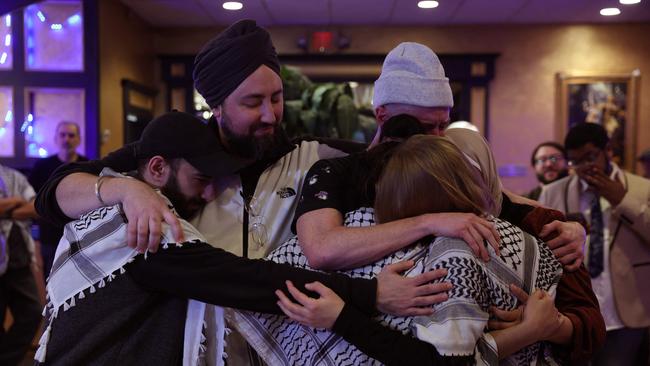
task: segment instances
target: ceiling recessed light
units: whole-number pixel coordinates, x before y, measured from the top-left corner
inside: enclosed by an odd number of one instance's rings
[[[617,8],[604,8],[600,10],[600,14],[603,16],[613,16],[618,15],[621,13],[619,9]]]
[[[640,0],[619,0],[620,3],[624,5],[628,5],[640,3],[642,1]]]
[[[438,1],[419,1],[417,5],[418,5],[419,8],[428,9],[435,8],[439,6],[439,5]]]
[[[239,10],[243,8],[243,4],[240,2],[232,1],[228,1],[230,2],[224,2],[223,5],[222,5],[224,9],[229,10]]]

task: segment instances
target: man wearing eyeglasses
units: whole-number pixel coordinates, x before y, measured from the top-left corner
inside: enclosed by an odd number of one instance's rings
[[[534,149],[531,158],[531,165],[534,170],[539,183],[537,187],[525,195],[526,197],[534,200],[538,200],[542,187],[557,180],[567,176],[568,172],[566,160],[566,153],[564,147],[560,144],[552,141],[548,141],[540,144]]]
[[[560,210],[567,214],[581,213],[589,224],[589,236],[586,252],[587,264],[594,292],[597,296],[607,331],[605,346],[594,356],[593,365],[635,365],[643,345],[643,337],[650,324],[650,294],[647,283],[650,272],[650,180],[641,177],[622,170],[611,160],[612,152],[607,133],[601,125],[590,123],[583,123],[575,126],[570,130],[565,140],[569,165],[577,173],[559,180],[544,187],[539,199],[543,205]]]

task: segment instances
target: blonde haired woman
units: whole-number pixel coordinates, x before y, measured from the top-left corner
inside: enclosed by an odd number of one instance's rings
[[[449,293],[450,299],[445,303],[434,305],[434,315],[428,319],[416,318],[414,322],[417,336],[435,345],[441,353],[456,354],[473,353],[476,341],[483,345],[482,360],[487,362],[514,352],[507,358],[508,364],[536,364],[545,346],[543,342],[533,342],[521,350],[504,347],[499,332],[484,333],[492,306],[512,311],[517,305],[517,299],[509,290],[512,283],[531,293],[536,290],[531,301],[540,302],[556,313],[545,321],[555,324],[555,328],[535,339],[560,344],[569,344],[573,330],[570,320],[555,310],[552,299],[562,271],[561,266],[546,244],[536,239],[510,223],[491,216],[490,220],[494,222],[501,237],[500,256],[490,250],[490,262],[477,261],[458,239],[439,237],[429,246],[428,257],[431,270],[444,266],[448,271],[446,279],[455,285]],[[377,186],[375,209],[378,222],[385,222],[430,212],[470,212],[481,214],[496,211],[495,195],[489,193],[478,169],[471,166],[458,148],[449,140],[433,136],[414,136],[396,150],[384,169]],[[518,325],[522,340],[534,333],[534,315],[529,311],[523,314],[531,316]]]

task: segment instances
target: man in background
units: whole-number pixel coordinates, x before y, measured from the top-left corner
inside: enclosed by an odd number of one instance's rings
[[[87,158],[77,153],[77,149],[81,141],[79,124],[69,121],[62,121],[56,126],[54,140],[59,152],[46,158],[37,160],[33,168],[29,177],[29,182],[37,193],[55,170],[61,165],[73,162],[82,161],[87,161]],[[39,227],[39,238],[41,246],[41,252],[43,263],[43,273],[45,280],[49,275],[58,243],[63,233],[63,227],[52,223],[46,220],[36,220]]]
[[[36,332],[41,320],[41,306],[34,276],[31,270],[31,265],[33,261],[34,244],[30,233],[30,219],[35,217],[34,202],[35,192],[28,182],[25,176],[16,170],[0,165],[0,365],[16,365],[21,362]],[[11,311],[13,322],[6,332],[3,326],[7,310]]]
[[[561,144],[549,141],[539,144],[533,151],[531,157],[531,165],[534,169],[539,185],[524,196],[533,200],[538,200],[543,186],[565,177],[569,174],[566,161],[566,152],[564,148]]]
[[[612,161],[612,150],[606,130],[600,124],[584,123],[574,126],[568,133],[565,142],[569,164],[575,170],[576,174],[563,178],[544,187],[539,200],[543,205],[562,211],[566,214],[581,213],[589,223],[589,235],[586,252],[586,263],[590,274],[593,289],[599,301],[607,332],[605,345],[594,357],[592,365],[634,365],[647,363],[635,359],[642,355],[644,337],[650,322],[650,294],[647,290],[648,269],[650,261],[650,180],[638,176],[622,170]]]

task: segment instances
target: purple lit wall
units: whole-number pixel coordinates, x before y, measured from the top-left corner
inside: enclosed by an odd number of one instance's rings
[[[44,2],[27,7],[24,12],[25,36],[25,57],[27,70],[52,71],[83,71],[84,67],[83,62],[84,51],[83,46],[83,20],[81,3],[75,2],[60,2],[52,3]]]
[[[46,2],[28,6],[24,12],[25,42],[25,69],[32,71],[83,71],[83,21],[81,3],[50,3]],[[63,120],[75,122],[80,126],[82,139],[79,151],[85,152],[85,142],[84,90],[72,88],[25,88],[25,118],[20,128],[25,140],[25,156],[30,157],[45,157],[58,151],[54,141],[55,130],[58,123]]]
[[[6,15],[0,18],[0,70],[5,69],[11,69],[13,65],[12,38],[11,15]]]
[[[14,144],[14,135],[13,122],[14,118],[13,97],[13,88],[6,86],[0,86],[0,156],[4,157],[13,156]],[[13,64],[12,39],[11,15],[6,15],[0,18],[0,70],[7,70],[12,68]]]
[[[0,87],[0,156],[5,157],[11,157],[14,153],[14,142],[13,135],[14,137],[13,110],[13,89],[10,87]]]

